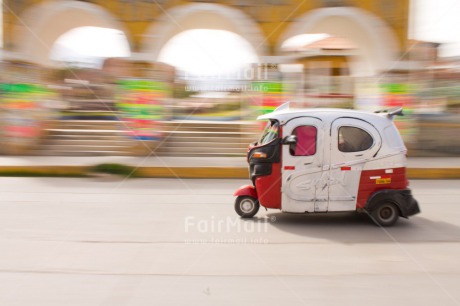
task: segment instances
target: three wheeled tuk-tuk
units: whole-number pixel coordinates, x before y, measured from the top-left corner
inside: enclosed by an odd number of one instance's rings
[[[290,110],[287,102],[271,113],[259,116],[258,120],[269,120],[260,139],[249,146],[247,156],[252,184],[241,187],[236,192],[235,210],[242,218],[252,218],[258,211],[260,206],[292,213],[317,213],[355,211],[368,213],[377,225],[392,226],[401,216],[406,218],[420,212],[417,201],[413,198],[406,175],[406,154],[407,150],[393,121],[393,116],[402,115],[402,108],[376,113],[339,109],[308,109]]]

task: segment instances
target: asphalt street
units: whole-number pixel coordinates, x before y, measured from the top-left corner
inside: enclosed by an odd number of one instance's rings
[[[248,184],[248,180],[113,179],[23,178],[0,178],[0,305],[14,306],[129,305],[355,305],[460,305],[460,180],[411,181],[413,192],[423,212],[409,219],[400,219],[394,227],[383,229],[374,225],[366,215],[346,214],[297,215],[261,210],[253,220],[241,220],[233,210],[233,191],[241,185]]]

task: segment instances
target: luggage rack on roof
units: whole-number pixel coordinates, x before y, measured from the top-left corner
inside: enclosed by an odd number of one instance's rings
[[[403,108],[401,107],[398,107],[389,109],[382,110],[378,110],[373,113],[386,113],[389,118],[391,118],[395,116],[404,116],[403,112]]]

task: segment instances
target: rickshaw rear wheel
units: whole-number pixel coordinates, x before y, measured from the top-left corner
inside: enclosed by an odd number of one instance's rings
[[[394,203],[387,201],[382,201],[374,207],[371,213],[371,218],[377,225],[385,227],[391,226],[395,224],[400,216],[400,212],[398,207]]]
[[[245,218],[252,218],[258,211],[260,207],[259,201],[256,199],[252,197],[248,196],[238,196],[235,201],[235,210],[240,217]]]

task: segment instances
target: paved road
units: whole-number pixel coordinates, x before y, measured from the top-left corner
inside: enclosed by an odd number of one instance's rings
[[[281,214],[275,211],[260,211],[256,219],[249,221],[240,220],[234,213],[232,192],[247,180],[212,180],[136,179],[125,181],[107,181],[84,179],[0,178],[0,305],[14,306],[19,305],[47,306],[94,305],[269,305],[460,305],[460,181],[412,181],[413,192],[421,204],[422,214],[407,220],[402,219],[395,227],[384,230],[373,225],[367,217],[347,214],[314,216]]]

